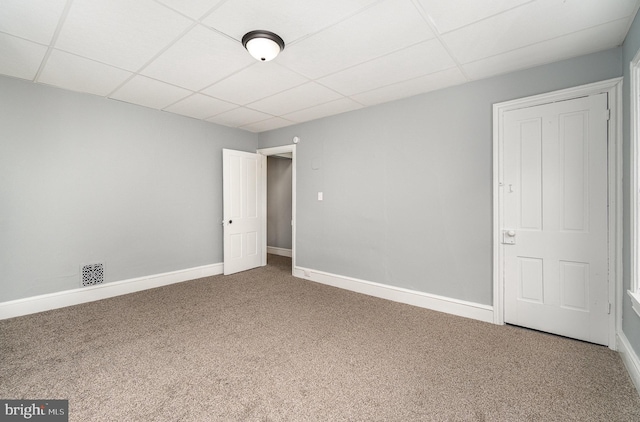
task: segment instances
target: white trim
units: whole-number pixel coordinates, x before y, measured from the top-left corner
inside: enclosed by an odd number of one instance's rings
[[[270,254],[288,257],[292,257],[292,251],[291,249],[281,248],[277,247],[267,246],[267,253]]]
[[[609,295],[612,308],[609,323],[609,348],[616,350],[616,333],[621,330],[622,288],[622,139],[622,77],[576,87],[500,103],[493,104],[493,266],[494,316],[493,320],[495,324],[504,324],[504,282],[502,270],[503,257],[499,234],[503,219],[501,206],[502,164],[504,112],[601,93],[608,93],[610,116],[608,131],[609,140],[608,159],[609,182],[608,191],[609,219]]]
[[[406,304],[486,322],[493,322],[493,306],[485,305],[417,291],[348,277],[301,267],[294,267],[294,276],[304,279],[364,294]]]
[[[623,264],[622,260],[623,236],[623,141],[623,104],[622,92],[623,78],[618,78],[618,82],[608,90],[610,114],[608,156],[609,182],[608,186],[609,198],[609,275],[609,295],[612,308],[610,321],[609,336],[610,348],[617,351],[617,333],[622,331],[623,291]]]
[[[218,263],[193,268],[135,278],[75,289],[14,300],[0,303],[0,320],[85,303],[145,290],[177,283],[221,274],[223,273],[223,263]]]
[[[267,217],[267,174],[266,157],[273,155],[280,155],[284,153],[290,153],[292,161],[292,246],[291,250],[292,268],[295,268],[296,262],[296,234],[297,228],[296,205],[297,176],[296,167],[297,167],[296,148],[295,144],[269,148],[258,149],[257,153],[263,156],[262,175],[262,187],[263,191],[262,216],[264,223],[262,226],[263,234],[263,266],[267,264],[267,229],[266,225]]]
[[[631,238],[630,242],[631,274],[629,294],[633,299],[639,295],[640,289],[640,261],[637,254],[640,253],[640,199],[639,195],[640,183],[640,132],[638,128],[640,121],[639,115],[640,111],[640,51],[638,51],[630,64],[630,161],[631,172],[630,183],[630,204],[631,208],[630,216]]]
[[[632,292],[633,291],[628,290],[627,292],[631,299],[632,307],[632,308],[640,318],[640,294]]]
[[[623,362],[637,391],[640,395],[640,359],[633,349],[624,333],[620,331],[617,337],[618,349]]]

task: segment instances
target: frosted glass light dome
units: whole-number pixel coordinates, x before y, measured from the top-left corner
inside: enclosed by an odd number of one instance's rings
[[[269,61],[275,58],[284,48],[284,41],[277,35],[268,31],[251,31],[243,36],[242,43],[249,53],[256,59],[260,61]]]

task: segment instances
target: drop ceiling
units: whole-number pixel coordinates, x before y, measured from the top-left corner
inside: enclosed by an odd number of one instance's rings
[[[0,74],[109,98],[255,132],[266,131],[522,69],[603,50],[621,45],[639,6],[640,0],[2,0],[0,7]],[[270,63],[256,62],[239,43],[244,34],[258,28],[278,33],[286,43],[284,51]]]

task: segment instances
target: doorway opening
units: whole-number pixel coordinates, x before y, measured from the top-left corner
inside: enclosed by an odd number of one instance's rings
[[[295,144],[279,147],[261,149],[257,151],[263,158],[262,176],[264,196],[262,210],[264,223],[263,228],[263,265],[267,265],[268,255],[274,263],[281,267],[290,258],[291,266],[290,270],[292,274],[295,267],[295,222],[296,170]]]

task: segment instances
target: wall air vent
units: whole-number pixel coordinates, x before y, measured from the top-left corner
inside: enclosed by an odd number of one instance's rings
[[[81,283],[83,287],[99,284],[102,284],[104,280],[104,263],[96,263],[94,264],[83,265],[81,269]]]

